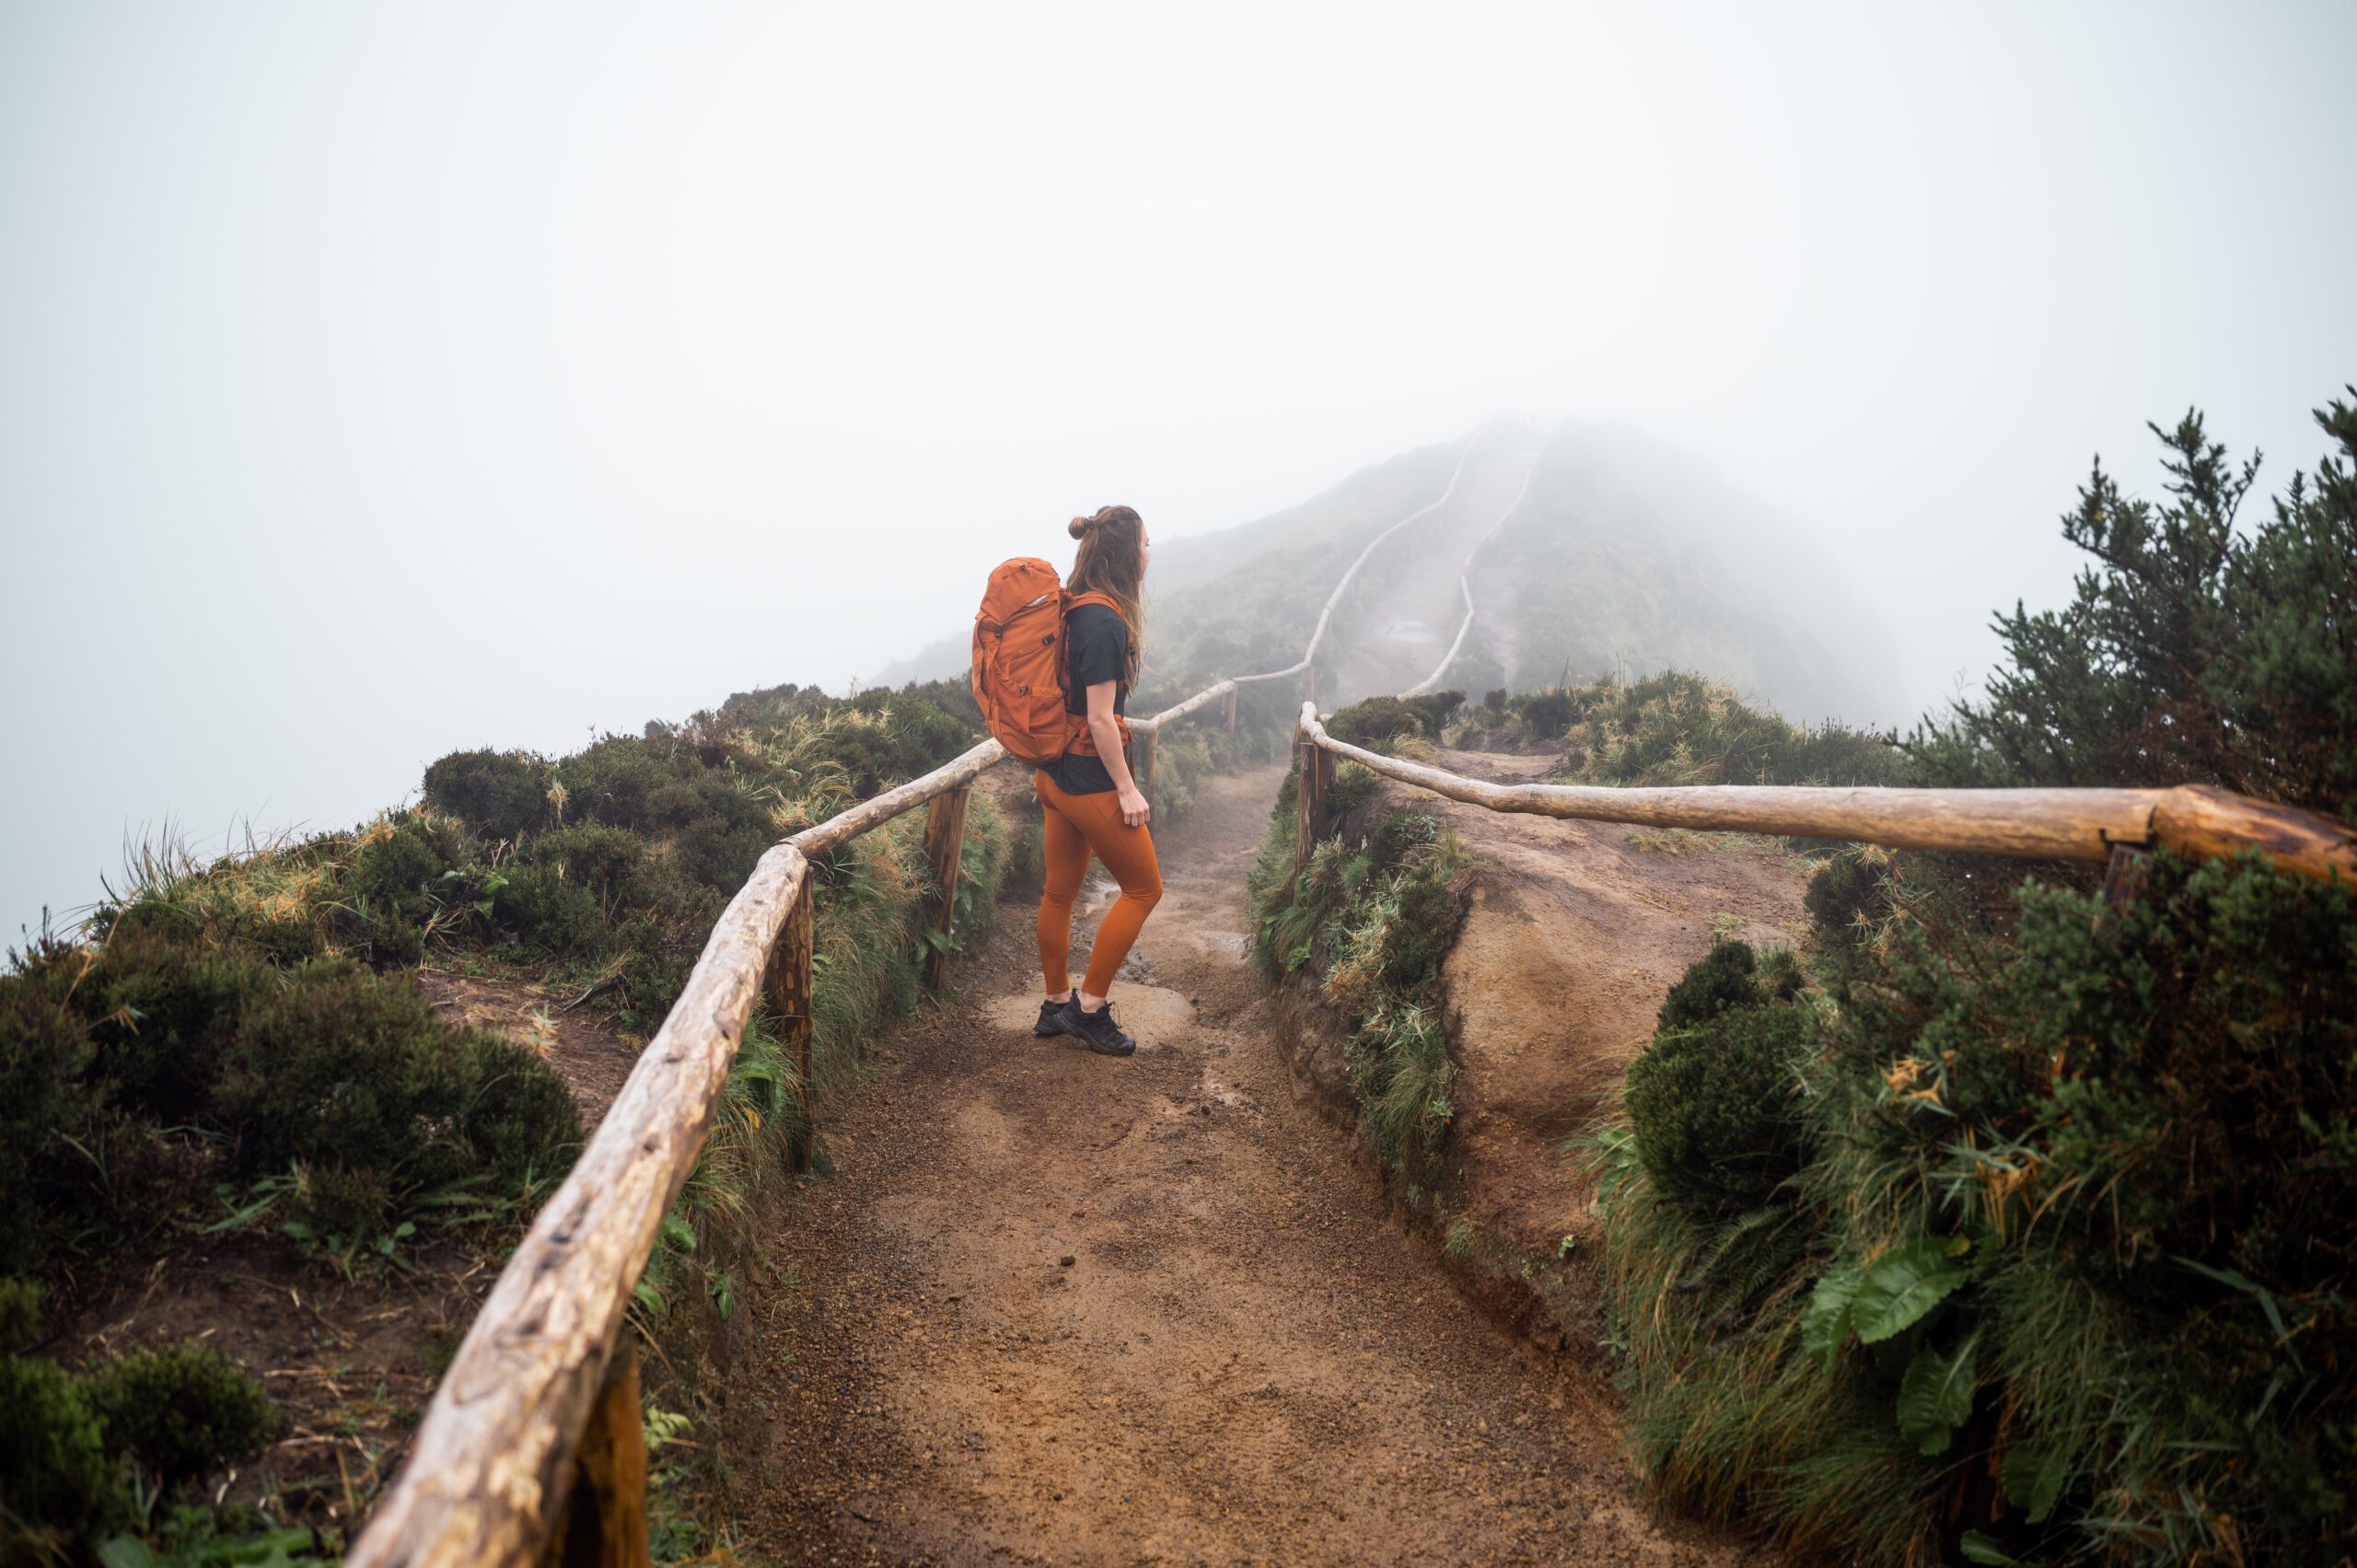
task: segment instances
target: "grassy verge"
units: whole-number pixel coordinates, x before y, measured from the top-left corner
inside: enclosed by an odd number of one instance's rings
[[[1364,769],[1347,762],[1338,769],[1330,799],[1339,831],[1323,841],[1297,873],[1293,864],[1297,775],[1286,779],[1248,884],[1257,962],[1272,980],[1299,975],[1314,985],[1353,1031],[1343,1057],[1365,1131],[1382,1165],[1400,1180],[1411,1205],[1429,1205],[1446,1180],[1442,1144],[1454,1114],[1449,1094],[1457,1074],[1438,1013],[1441,968],[1463,915],[1465,855],[1436,815],[1413,806],[1378,814],[1368,810],[1377,781]]]

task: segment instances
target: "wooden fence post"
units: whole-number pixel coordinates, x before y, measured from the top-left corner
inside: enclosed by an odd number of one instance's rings
[[[790,1169],[799,1171],[807,1168],[815,1130],[815,1086],[813,1082],[814,1003],[813,877],[806,876],[779,935],[766,970],[764,990],[771,1011],[784,1027],[784,1041],[795,1063],[797,1109],[800,1123],[791,1136],[787,1152]]]
[[[2142,897],[2151,866],[2151,851],[2145,847],[2119,843],[2112,846],[2102,894],[2105,903],[2113,914],[2122,913]]]
[[[938,939],[929,942],[923,970],[923,984],[935,991],[945,984],[961,865],[962,841],[970,791],[969,784],[935,797],[928,804],[923,836],[923,847],[933,880],[930,928]]]
[[[1224,717],[1225,729],[1230,736],[1236,734],[1237,696],[1237,690],[1232,686],[1224,698]]]
[[[1132,736],[1132,748],[1135,777],[1140,792],[1150,795],[1154,782],[1158,735],[1157,730],[1142,730]]]
[[[647,1494],[647,1461],[641,1406],[641,1385],[634,1339],[626,1330],[613,1355],[576,1455],[576,1472],[571,1493],[540,1557],[541,1568],[646,1568],[651,1560]]]
[[[1333,757],[1304,732],[1297,743],[1298,766],[1295,857],[1296,873],[1307,865],[1325,827],[1326,799],[1333,777]]]

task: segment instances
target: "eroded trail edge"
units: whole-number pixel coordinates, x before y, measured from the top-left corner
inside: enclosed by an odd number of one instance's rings
[[[746,1546],[795,1562],[1699,1562],[1734,1560],[1724,1550],[1648,1519],[1592,1389],[1529,1355],[1465,1299],[1389,1218],[1374,1182],[1334,1128],[1294,1102],[1244,951],[1243,878],[1281,776],[1268,768],[1204,782],[1198,813],[1162,843],[1167,890],[1115,998],[1141,1051],[1122,1062],[1029,1034],[1037,995],[1026,912],[1013,904],[962,972],[963,1000],[930,1012],[883,1043],[877,1081],[842,1097],[826,1133],[836,1174],[793,1195],[769,1249],[760,1324],[728,1374],[726,1445]]]

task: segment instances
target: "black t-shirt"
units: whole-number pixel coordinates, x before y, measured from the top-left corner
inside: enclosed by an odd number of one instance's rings
[[[1115,714],[1125,714],[1126,691],[1122,685],[1130,642],[1129,632],[1119,612],[1103,605],[1086,604],[1073,610],[1066,621],[1068,713],[1086,716],[1087,687],[1109,680],[1116,682]],[[1074,796],[1115,791],[1116,785],[1100,757],[1074,750],[1043,770],[1059,789]]]

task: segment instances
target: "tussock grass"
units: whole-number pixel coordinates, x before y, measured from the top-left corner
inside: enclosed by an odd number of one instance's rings
[[[1419,1187],[1436,1184],[1443,1140],[1455,1115],[1451,1093],[1457,1073],[1436,1010],[1441,967],[1463,914],[1465,854],[1435,816],[1413,807],[1394,811],[1359,832],[1343,831],[1321,842],[1296,876],[1292,865],[1298,780],[1288,777],[1248,883],[1254,918],[1256,961],[1271,976],[1301,973],[1316,980],[1325,999],[1353,1026],[1343,1057],[1370,1140],[1384,1163]],[[1375,774],[1347,762],[1338,768],[1330,802],[1338,821],[1350,822],[1376,786]]]

